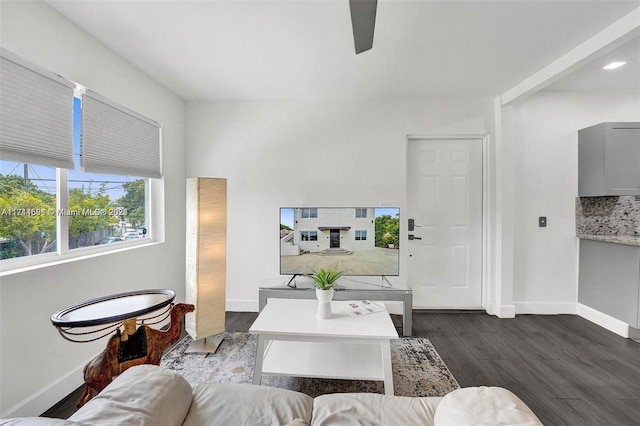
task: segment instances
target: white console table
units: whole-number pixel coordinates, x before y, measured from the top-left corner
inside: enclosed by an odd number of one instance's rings
[[[333,300],[364,300],[387,301],[399,301],[403,303],[403,336],[408,337],[412,336],[412,289],[400,289],[392,287],[380,287],[373,285],[359,286],[358,288],[350,285],[349,287],[338,285],[335,289]],[[280,299],[316,299],[315,290],[312,284],[298,282],[295,288],[290,287],[285,284],[274,286],[263,286],[259,287],[259,311],[261,312],[266,305],[269,298]]]

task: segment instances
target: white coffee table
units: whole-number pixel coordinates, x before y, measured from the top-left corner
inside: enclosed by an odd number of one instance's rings
[[[283,375],[299,377],[310,377],[384,381],[385,394],[393,395],[393,385],[390,346],[390,340],[399,338],[387,310],[358,317],[352,317],[347,314],[347,301],[332,301],[333,318],[323,320],[316,318],[317,300],[285,299],[272,299],[268,303],[248,331],[258,335],[257,349],[253,383],[260,384],[264,375]]]

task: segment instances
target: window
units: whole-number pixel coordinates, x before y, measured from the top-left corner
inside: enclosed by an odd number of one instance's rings
[[[140,239],[149,237],[147,216],[148,210],[147,195],[148,179],[142,177],[113,175],[82,172],[79,167],[81,154],[80,143],[82,102],[79,98],[74,98],[73,131],[73,152],[75,169],[67,171],[66,185],[60,185],[67,194],[67,205],[57,208],[57,181],[56,168],[0,159],[0,260],[53,252],[57,251],[57,216],[69,218],[66,246],[70,250],[80,248]]]
[[[366,240],[367,238],[367,231],[365,230],[356,230],[355,233],[355,240],[359,241],[360,240]]]
[[[82,102],[80,98],[74,98],[74,161],[76,168],[68,172],[69,249],[115,243],[148,237],[147,202],[146,190],[148,179],[135,176],[126,176],[83,172],[80,167],[82,154],[80,136],[82,125]]]
[[[4,160],[0,160],[0,260],[52,252],[56,251],[56,168],[40,166]]]
[[[0,84],[2,88],[0,99],[0,200],[0,259],[7,259],[51,252],[57,248],[57,224],[56,215],[57,201],[56,168],[73,166],[72,149],[72,103],[75,85],[54,73],[28,63],[7,51],[0,49]]]
[[[356,208],[355,210],[356,218],[366,218],[367,216],[367,208]]]
[[[316,218],[318,217],[317,213],[318,209],[316,208],[301,208],[300,217],[303,218]]]
[[[317,241],[318,239],[317,231],[301,231],[300,233],[300,237],[301,241]]]
[[[0,102],[0,242],[0,261],[49,253],[53,256],[80,248],[142,239],[150,237],[149,220],[149,178],[161,178],[159,124],[36,65],[32,64],[0,48],[1,75],[0,82],[4,90]]]

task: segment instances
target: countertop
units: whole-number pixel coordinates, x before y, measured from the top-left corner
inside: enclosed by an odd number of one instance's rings
[[[598,241],[625,245],[636,246],[640,246],[640,236],[618,235],[598,235],[578,234],[577,237],[583,239]]]

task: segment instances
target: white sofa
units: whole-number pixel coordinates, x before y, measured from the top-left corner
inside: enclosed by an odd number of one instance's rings
[[[443,397],[430,397],[414,398],[365,393],[328,394],[313,398],[299,392],[247,384],[202,383],[193,387],[179,374],[161,367],[150,365],[142,365],[128,369],[99,394],[67,420],[37,417],[0,420],[0,425],[67,426],[94,425],[98,426],[115,425],[189,426],[230,425],[323,425],[463,425],[480,424],[503,425],[540,425],[539,420],[522,401],[506,389],[494,387],[465,388],[454,391]]]

